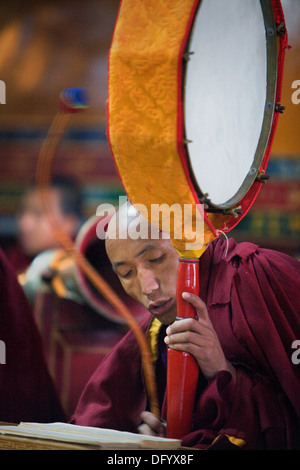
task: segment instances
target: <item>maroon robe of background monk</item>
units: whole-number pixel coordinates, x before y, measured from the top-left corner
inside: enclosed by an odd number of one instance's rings
[[[113,240],[108,247],[108,255],[126,291],[143,303],[150,312],[142,318],[141,324],[145,332],[152,333],[151,324],[159,318],[161,322],[156,361],[157,384],[162,418],[166,418],[165,388],[166,384],[166,345],[192,353],[197,360],[201,370],[191,432],[182,439],[183,445],[205,449],[241,448],[246,449],[300,449],[300,364],[293,360],[293,342],[300,338],[300,263],[287,255],[258,247],[249,243],[236,244],[231,238],[227,251],[226,242],[219,239],[209,244],[205,252],[200,259],[200,296],[187,299],[197,308],[198,320],[183,320],[173,323],[176,313],[176,253],[169,240],[128,240]],[[130,331],[104,360],[89,381],[82,395],[71,422],[75,424],[163,435],[162,425],[149,411],[143,376],[139,350],[134,334]],[[212,350],[201,356],[208,346]]]
[[[5,422],[18,423],[22,421],[33,421],[42,422],[63,421],[65,417],[51,379],[43,356],[42,343],[27,300],[15,276],[13,270],[0,249],[0,304],[1,308],[0,321],[0,337],[2,348],[2,353],[0,359],[0,421]]]

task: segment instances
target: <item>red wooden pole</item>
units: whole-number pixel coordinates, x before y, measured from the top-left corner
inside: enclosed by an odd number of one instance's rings
[[[179,439],[190,432],[192,427],[192,418],[195,401],[195,397],[199,373],[199,367],[194,357],[190,354],[169,348],[167,355],[167,437]],[[183,300],[182,295],[183,292],[190,292],[199,295],[199,259],[180,258],[177,281],[177,320],[190,317],[196,318],[195,308],[191,304]]]

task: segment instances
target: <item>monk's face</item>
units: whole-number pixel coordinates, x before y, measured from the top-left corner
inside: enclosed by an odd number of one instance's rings
[[[153,240],[139,239],[135,240],[128,238],[122,239],[107,240],[106,245],[107,253],[113,268],[120,280],[126,292],[150,311],[152,315],[158,319],[164,324],[169,324],[176,320],[176,287],[178,263],[178,254],[168,239],[159,239]]]
[[[59,248],[59,243],[53,231],[51,224],[45,215],[42,207],[38,191],[32,189],[23,197],[21,211],[18,218],[18,236],[20,245],[25,254],[33,258],[41,252],[51,249]],[[48,195],[48,200],[58,224],[65,233],[73,237],[76,232],[78,225],[78,219],[72,215],[64,213],[62,206],[62,196],[59,190],[51,188]]]

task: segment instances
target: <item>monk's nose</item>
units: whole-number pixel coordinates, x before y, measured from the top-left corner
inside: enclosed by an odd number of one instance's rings
[[[145,295],[149,295],[153,292],[159,288],[159,284],[152,272],[146,269],[139,272],[139,279],[142,293]]]

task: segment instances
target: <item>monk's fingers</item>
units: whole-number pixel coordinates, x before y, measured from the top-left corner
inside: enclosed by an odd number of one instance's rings
[[[176,334],[190,331],[199,334],[199,335],[210,336],[214,335],[214,329],[209,319],[205,319],[201,318],[197,319],[193,318],[184,318],[186,319],[181,319],[168,326],[166,333],[169,336],[173,334]]]
[[[165,434],[165,426],[162,421],[158,418],[152,413],[147,411],[141,413],[141,418],[143,422],[138,428],[138,433],[146,435],[159,436],[163,437]]]
[[[203,356],[205,353],[205,348],[202,348],[202,352],[200,346],[190,343],[173,343],[167,346],[171,349],[182,352],[191,354],[197,361],[201,369],[202,362],[203,360]]]
[[[137,428],[138,433],[140,434],[147,435],[156,436],[157,434],[153,431],[151,429],[147,424],[143,423]]]
[[[202,318],[208,321],[209,317],[206,305],[197,295],[191,293],[185,292],[182,293],[182,298],[186,301],[188,302],[195,308],[196,312],[198,318]],[[178,312],[179,317],[180,316],[180,312]]]
[[[167,345],[171,347],[176,347],[180,344],[180,347],[185,347],[188,345],[192,345],[198,347],[206,348],[209,347],[213,347],[214,343],[214,337],[213,333],[209,332],[210,333],[204,335],[197,332],[186,330],[187,331],[178,332],[167,335],[164,340]],[[185,352],[190,352],[189,350]]]
[[[180,342],[169,345],[170,348],[179,352],[183,352],[188,353],[194,357],[198,364],[205,378],[209,380],[216,376],[217,373],[222,370],[229,370],[227,366],[227,362],[225,357],[221,349],[212,344],[208,344],[208,342],[205,346],[201,346],[191,343],[178,343]]]

